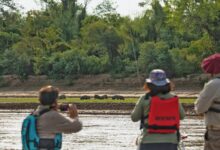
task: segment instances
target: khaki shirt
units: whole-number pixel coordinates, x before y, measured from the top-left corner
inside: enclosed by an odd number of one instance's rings
[[[37,124],[37,130],[40,137],[41,138],[54,138],[56,133],[67,133],[65,134],[74,133],[79,131],[82,129],[82,125],[81,121],[77,118],[72,119],[72,118],[67,117],[57,111],[53,110],[49,110],[51,111],[45,113],[41,116],[39,118]],[[38,114],[39,112],[40,111],[44,109],[48,109],[48,106],[44,106],[40,105],[34,113],[34,114]]]
[[[212,126],[219,127],[220,129],[220,113],[218,113],[209,111],[207,110],[211,107],[215,108],[220,109],[220,104],[216,104],[213,102],[220,102],[220,79],[216,78],[219,77],[220,77],[220,74],[218,74],[211,80],[207,83],[205,84],[203,89],[200,93],[198,98],[197,99],[195,103],[195,111],[199,114],[204,113],[205,122],[206,126]]]

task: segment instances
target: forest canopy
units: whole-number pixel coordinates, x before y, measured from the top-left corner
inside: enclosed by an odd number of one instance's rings
[[[87,74],[100,74],[104,73],[125,76],[138,73],[149,73],[150,69],[159,68],[164,69],[170,77],[181,77],[190,74],[201,73],[200,63],[203,58],[216,52],[220,52],[220,0],[152,0],[151,2],[144,0],[140,3],[140,7],[148,6],[141,16],[134,18],[124,17],[117,13],[114,4],[109,0],[105,0],[96,7],[93,14],[87,14],[87,8],[88,0],[83,4],[78,4],[76,0],[38,0],[45,3],[45,9],[28,11],[26,15],[22,15],[17,6],[12,0],[0,0],[0,75],[16,74],[22,79],[27,79],[29,75],[46,75],[51,78],[56,79],[62,79]]]

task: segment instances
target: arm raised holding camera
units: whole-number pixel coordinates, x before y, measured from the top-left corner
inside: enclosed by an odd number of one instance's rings
[[[58,89],[51,86],[45,86],[40,92],[40,94],[39,99],[41,104],[40,106],[43,110],[44,108],[42,107],[50,107],[52,111],[50,111],[41,117],[39,119],[38,123],[38,127],[40,135],[47,135],[51,136],[55,133],[74,133],[80,131],[82,128],[82,123],[78,118],[78,114],[77,109],[75,104],[58,104],[58,97],[59,91]],[[57,110],[64,111],[68,111],[68,116],[64,115]]]

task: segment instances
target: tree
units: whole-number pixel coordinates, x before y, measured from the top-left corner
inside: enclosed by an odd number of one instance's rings
[[[142,72],[146,72],[149,73],[152,69],[159,68],[160,68],[166,71],[168,76],[172,76],[174,74],[173,63],[172,58],[169,51],[169,47],[166,43],[162,42],[155,43],[151,42],[146,42],[141,45],[140,58],[139,56],[140,67]]]
[[[22,24],[21,26],[22,19],[20,14],[16,12],[5,12],[1,14],[0,15],[0,40],[0,52],[2,52],[3,54],[4,50],[5,50],[9,48],[20,39],[21,35],[20,31]]]
[[[83,37],[84,37],[83,41],[92,47],[100,47],[100,50],[99,48],[97,53],[96,51],[93,55],[97,55],[95,53],[103,55],[107,52],[110,64],[111,65],[113,65],[116,59],[116,57],[118,57],[120,56],[118,50],[119,45],[122,43],[121,37],[119,35],[115,28],[106,24],[106,23],[102,21],[98,21],[94,23],[83,27],[82,32],[81,32]]]
[[[16,6],[13,0],[0,0],[0,14],[5,11],[5,7],[6,8],[13,10],[16,10]]]
[[[109,0],[104,0],[103,2],[96,6],[95,10],[94,11],[95,16],[97,16],[110,25],[116,27],[120,25],[122,18],[120,15],[121,14],[118,14],[116,10],[117,6],[115,6],[115,3]]]
[[[161,68],[167,71],[168,75],[184,76],[191,73],[200,73],[200,63],[203,58],[213,53],[220,51],[220,25],[220,2],[215,0],[144,0],[140,4],[141,7],[147,6],[143,15],[132,19],[128,17],[123,17],[117,13],[115,4],[111,0],[106,0],[99,4],[96,8],[93,15],[87,14],[86,9],[90,0],[86,0],[84,4],[78,4],[76,0],[40,0],[46,4],[45,9],[34,11],[29,11],[26,16],[20,14],[12,0],[0,0],[0,74],[17,74],[24,80],[29,74],[38,75],[48,75],[54,78],[70,78],[74,75],[108,73],[118,76],[135,73],[145,73],[155,68]]]
[[[21,80],[22,81],[26,80],[28,77],[28,75],[33,74],[32,66],[33,64],[32,59],[28,53],[27,51],[23,51],[23,49],[18,48],[23,46],[19,44],[15,46],[15,49],[11,50],[6,50],[3,55],[4,56],[0,63],[3,68],[5,68],[3,72],[3,74],[14,74],[18,76]],[[11,59],[8,59],[9,58]]]
[[[99,17],[103,18],[107,17],[112,14],[116,14],[117,13],[116,10],[116,6],[115,8],[114,3],[109,0],[105,0],[103,1],[99,4],[97,5],[94,11],[95,15],[99,16]]]
[[[197,35],[202,36],[205,32],[217,42],[219,43],[220,39],[220,27],[219,29],[220,21],[220,1],[212,0],[205,1],[203,0],[193,0],[195,1],[189,0],[185,0],[178,1],[180,0],[176,0],[172,1],[167,1],[167,5],[169,5],[170,11],[171,12],[169,16],[170,21],[175,25],[181,30],[187,30],[190,32],[196,33]]]

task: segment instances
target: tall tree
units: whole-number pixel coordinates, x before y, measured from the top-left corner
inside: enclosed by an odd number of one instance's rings
[[[117,13],[116,11],[116,7],[115,7],[113,2],[109,0],[105,0],[103,1],[99,4],[97,5],[94,11],[95,15],[105,18],[103,17],[106,17],[111,14],[115,14]]]
[[[215,41],[219,42],[220,40],[220,26],[219,28],[220,22],[220,1],[214,0],[206,0],[208,1],[200,0],[180,0],[182,1],[177,0],[171,1],[172,0],[168,1],[167,0],[167,5],[170,5],[170,9],[171,11],[170,16],[169,16],[172,21],[172,23],[176,25],[181,30],[187,30],[191,32],[198,33],[196,34],[200,33],[200,36],[205,33],[208,33]]]
[[[86,26],[82,29],[82,35],[84,38],[85,43],[88,43],[89,45],[93,45],[93,47],[101,46],[98,53],[101,54],[101,53],[104,54],[107,52],[109,59],[111,65],[113,65],[115,61],[117,56],[119,56],[118,48],[119,46],[122,42],[122,40],[115,28],[109,25],[102,21],[98,21]]]
[[[47,7],[47,11],[53,20],[54,21],[52,21],[55,26],[61,29],[62,33],[62,38],[67,42],[78,38],[80,34],[80,29],[82,26],[82,22],[86,16],[86,10],[88,1],[85,2],[84,6],[80,5],[77,4],[77,0],[62,0],[61,2],[53,1],[55,0],[47,1],[49,0],[44,0],[42,1],[46,2]]]

